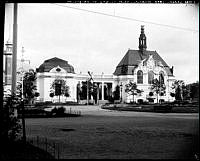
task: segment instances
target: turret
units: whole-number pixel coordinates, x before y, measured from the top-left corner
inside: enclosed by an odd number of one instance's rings
[[[142,24],[141,29],[141,33],[139,39],[139,50],[143,53],[146,49],[147,48],[146,41],[146,37],[144,33],[144,27]]]

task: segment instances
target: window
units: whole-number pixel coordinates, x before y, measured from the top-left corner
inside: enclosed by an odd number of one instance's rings
[[[162,84],[164,84],[164,72],[162,70],[159,74],[159,82]]]
[[[121,72],[122,74],[126,74],[128,70],[127,66],[123,65],[121,68]]]
[[[148,74],[148,83],[151,84],[152,84],[154,78],[154,74],[153,71],[149,71]]]
[[[137,83],[139,84],[143,84],[143,73],[140,69],[137,73]]]

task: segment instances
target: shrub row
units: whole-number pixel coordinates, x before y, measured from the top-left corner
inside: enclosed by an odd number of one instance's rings
[[[63,107],[56,108],[56,107],[54,108],[50,111],[46,111],[43,109],[36,108],[32,109],[26,109],[24,110],[24,114],[26,118],[31,117],[37,118],[38,117],[57,117],[72,116],[79,115],[77,114],[69,114],[65,113],[65,108]],[[22,117],[22,110],[18,110],[19,117]]]

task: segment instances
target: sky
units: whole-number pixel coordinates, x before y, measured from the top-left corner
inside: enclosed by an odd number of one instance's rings
[[[170,67],[174,66],[174,74],[176,79],[185,81],[185,83],[192,83],[199,80],[199,5],[195,4],[155,4],[113,3],[64,3],[60,4],[44,3],[18,3],[18,31],[17,58],[20,59],[22,54],[21,50],[24,46],[24,59],[30,60],[32,68],[38,68],[45,60],[55,57],[57,57],[65,60],[74,67],[76,73],[86,73],[90,70],[94,74],[113,74],[116,67],[129,49],[138,50],[138,40],[141,30],[141,25],[144,25],[145,30],[145,34],[147,38],[147,50],[157,51],[160,55]],[[13,11],[13,3],[6,3],[5,16],[4,43],[9,39],[12,41]],[[148,22],[152,22],[157,24],[161,24],[180,27],[179,28],[153,24]],[[103,14],[87,12],[79,9],[89,10],[95,12],[105,13]],[[131,20],[117,17],[116,16],[131,18]],[[180,28],[187,28],[192,30],[184,30]],[[74,7],[80,10],[74,9],[68,7]],[[107,17],[105,14],[113,15]],[[140,21],[135,21],[135,19]]]

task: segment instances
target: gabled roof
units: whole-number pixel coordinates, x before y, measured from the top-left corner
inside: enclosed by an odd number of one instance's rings
[[[167,64],[160,56],[156,51],[152,51],[144,50],[142,54],[140,50],[130,50],[130,48],[117,66],[115,71],[114,74],[115,75],[133,75],[133,71],[138,65],[141,61],[141,60],[148,59],[149,57],[149,55],[153,55],[153,59],[158,62],[160,61],[163,65],[166,71],[169,76],[173,76],[172,71],[171,73],[170,68]]]
[[[53,68],[59,66],[64,69],[65,69],[67,73],[75,73],[74,70],[73,66],[72,66],[69,64],[67,63],[69,62],[56,57],[52,58],[44,61],[44,63],[39,66],[40,67],[36,69],[38,73],[39,72],[48,72]]]

